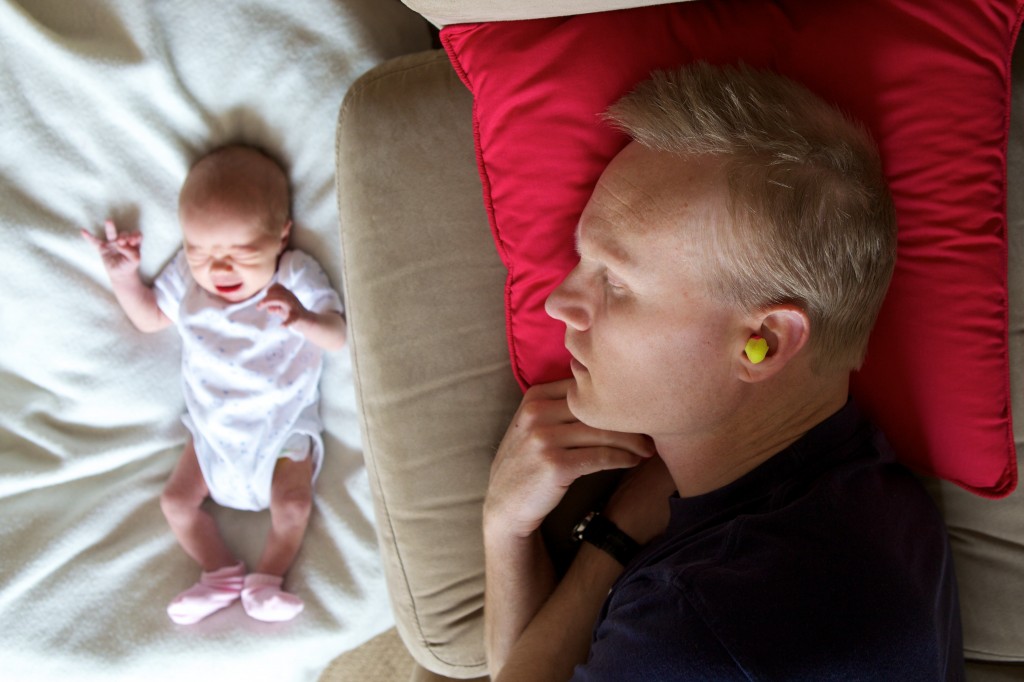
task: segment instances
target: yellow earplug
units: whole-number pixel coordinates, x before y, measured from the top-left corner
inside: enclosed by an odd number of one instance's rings
[[[745,352],[749,360],[754,364],[758,364],[764,360],[767,355],[769,348],[767,341],[763,338],[759,336],[752,336],[748,341],[745,347]]]

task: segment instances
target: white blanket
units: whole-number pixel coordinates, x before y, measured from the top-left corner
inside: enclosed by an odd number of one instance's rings
[[[333,177],[334,126],[341,99],[354,78],[384,58],[429,47],[425,23],[395,0],[232,0],[228,2],[107,0],[0,0],[0,236],[5,262],[0,279],[0,680],[267,680],[314,679],[330,660],[391,626],[377,550],[369,491],[363,465],[347,351],[328,356],[322,386],[326,455],[311,526],[286,584],[306,601],[306,611],[291,623],[270,625],[250,620],[238,604],[193,627],[173,626],[164,612],[169,599],[198,579],[198,569],[174,541],[158,506],[159,493],[185,442],[178,337],[172,329],[151,336],[138,333],[119,310],[97,254],[77,234],[82,226],[99,233],[106,216],[144,233],[142,273],[151,279],[179,246],[175,197],[189,166],[203,152],[230,141],[260,144],[283,161],[293,182],[294,245],[314,255],[340,287],[340,259]],[[257,561],[269,521],[269,515],[215,510],[225,537],[250,567]]]

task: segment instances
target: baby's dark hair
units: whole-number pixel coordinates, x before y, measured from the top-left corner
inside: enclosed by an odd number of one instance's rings
[[[259,216],[266,220],[266,228],[273,232],[283,229],[290,217],[290,189],[287,176],[280,163],[262,149],[246,145],[234,144],[215,149],[201,158],[192,166],[183,186],[179,198],[179,208],[184,205],[201,206],[212,198],[228,203],[239,211],[258,211]]]

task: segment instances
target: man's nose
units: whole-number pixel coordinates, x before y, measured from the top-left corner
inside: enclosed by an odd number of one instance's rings
[[[578,331],[583,331],[589,328],[591,320],[591,312],[584,293],[580,287],[580,278],[579,269],[575,268],[549,296],[545,303],[545,310],[550,317],[562,321],[568,326]]]

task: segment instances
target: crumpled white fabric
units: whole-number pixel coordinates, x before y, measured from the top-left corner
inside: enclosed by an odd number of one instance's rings
[[[391,626],[360,441],[348,352],[328,353],[320,386],[325,456],[309,532],[285,586],[306,601],[306,611],[290,624],[255,623],[237,604],[194,626],[174,626],[163,611],[174,596],[197,581],[200,569],[179,549],[159,509],[158,498],[188,435],[181,422],[180,343],[173,329],[149,336],[137,332],[119,310],[97,253],[77,233],[83,227],[100,235],[105,217],[144,233],[142,274],[153,279],[181,245],[176,215],[177,193],[190,165],[205,151],[233,140],[260,145],[282,160],[293,185],[294,246],[314,256],[337,288],[342,280],[334,179],[334,126],[344,93],[356,77],[385,58],[429,48],[427,25],[398,2],[378,0],[253,0],[141,2],[134,0],[0,0],[0,231],[6,263],[0,271],[0,637],[0,678],[7,680],[313,680],[336,657]],[[269,523],[269,514],[214,509],[230,547],[252,568],[257,562]]]

